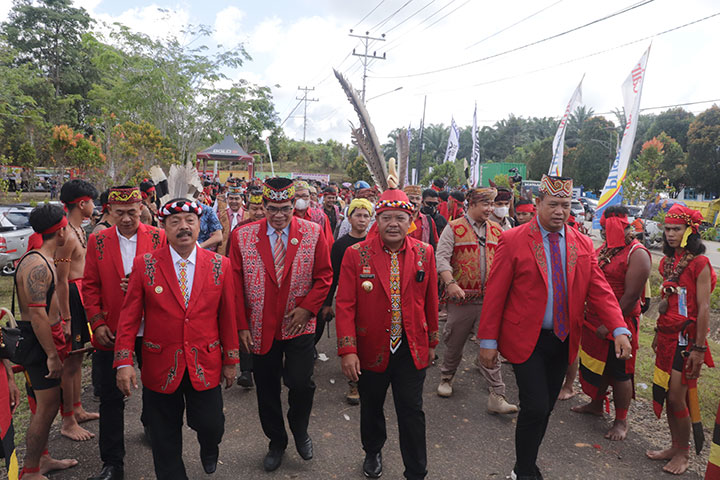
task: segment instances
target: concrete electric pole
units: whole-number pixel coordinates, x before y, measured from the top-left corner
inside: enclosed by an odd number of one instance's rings
[[[363,66],[362,96],[363,103],[365,100],[366,87],[367,67],[371,59],[379,59],[386,60],[386,52],[382,56],[378,56],[376,51],[373,51],[371,55],[368,53],[369,47],[369,43],[371,40],[380,41],[385,41],[385,34],[382,34],[380,38],[376,37],[370,37],[368,32],[363,35],[352,34],[353,30],[350,30],[349,36],[361,39],[364,45],[364,54],[355,53],[355,49],[353,49],[352,55],[359,57],[361,57]]]
[[[306,140],[307,112],[307,101],[316,102],[320,99],[308,99],[307,94],[308,96],[308,91],[314,91],[315,87],[310,88],[306,87],[298,87],[298,91],[299,90],[304,92],[301,98],[296,97],[296,100],[300,100],[304,102],[304,115],[303,138],[303,142],[307,141]]]

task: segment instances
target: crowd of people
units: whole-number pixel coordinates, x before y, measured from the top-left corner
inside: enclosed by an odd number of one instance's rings
[[[137,363],[142,375],[142,424],[150,444],[157,479],[187,479],[182,450],[183,415],[198,437],[201,465],[207,474],[215,472],[224,430],[222,383],[256,389],[259,420],[269,445],[261,464],[268,473],[281,466],[291,435],[301,459],[313,459],[313,443],[308,431],[316,388],[313,378],[316,344],[334,319],[340,368],[348,380],[347,403],[359,406],[364,476],[377,479],[383,472],[382,452],[386,439],[384,405],[388,388],[392,387],[405,479],[421,479],[427,476],[426,433],[422,394],[430,363],[438,364],[437,395],[447,398],[464,385],[455,376],[467,345],[478,351],[475,363],[488,386],[487,412],[504,415],[517,414],[512,479],[543,479],[537,464],[538,452],[564,382],[571,390],[576,371],[590,402],[572,410],[601,416],[611,388],[616,419],[605,437],[621,442],[627,434],[641,314],[647,305],[651,257],[633,233],[625,206],[609,206],[601,216],[603,244],[597,249],[578,223],[569,222],[573,180],[544,175],[536,199],[518,198],[514,189],[495,186],[452,190],[440,178],[427,188],[415,184],[383,191],[364,182],[323,185],[279,177],[250,181],[207,182],[199,195],[160,202],[157,186],[148,179],[135,186],[116,186],[100,194],[91,183],[77,179],[63,183],[58,196],[65,208],[50,203],[36,207],[29,216],[35,235],[17,267],[15,285],[24,341],[19,362],[25,371],[32,414],[26,437],[27,446],[20,479],[38,479],[49,471],[74,467],[76,459],[55,460],[48,451],[49,429],[59,411],[62,416],[61,434],[78,442],[94,437],[82,423],[99,420],[99,472],[88,480],[124,479],[124,399],[138,391]],[[663,280],[655,338],[654,409],[659,418],[665,404],[672,443],[666,450],[646,452],[650,459],[665,461],[664,471],[680,475],[689,467],[691,436],[698,417],[697,382],[703,364],[713,366],[707,343],[710,295],[717,281],[699,234],[700,212],[675,204],[665,217],[664,255],[659,268]],[[92,351],[92,384],[99,401],[99,413],[85,411],[81,401],[82,358]],[[507,401],[501,363],[511,364],[520,394],[518,406]],[[706,479],[720,479],[720,431],[718,427]],[[9,363],[5,360],[11,411],[20,400]],[[289,409],[283,413],[282,384],[287,388]]]

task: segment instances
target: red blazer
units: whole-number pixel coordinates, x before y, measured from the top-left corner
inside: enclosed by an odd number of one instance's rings
[[[169,247],[135,257],[127,295],[123,304],[116,337],[114,367],[131,364],[136,336],[144,316],[145,326],[142,349],[143,358],[142,381],[144,386],[158,393],[174,393],[187,369],[194,389],[200,391],[216,387],[220,383],[222,366],[239,363],[239,343],[235,318],[235,292],[230,261],[221,255],[198,247],[190,301],[186,307],[180,290]]]
[[[530,357],[539,337],[547,301],[548,274],[542,235],[536,219],[523,225],[504,232],[499,242],[486,288],[477,339],[497,339],[499,352],[512,363],[523,363]],[[570,326],[569,363],[573,362],[578,352],[586,301],[595,311],[603,312],[604,323],[611,332],[616,328],[626,326],[617,300],[598,265],[592,241],[572,228],[566,227],[566,268]]]
[[[229,245],[229,255],[235,275],[238,329],[251,331],[254,344],[253,353],[264,355],[269,351],[275,339],[286,340],[294,337],[287,333],[288,322],[284,316],[296,306],[309,310],[313,315],[305,329],[297,335],[315,333],[315,316],[324,302],[331,286],[333,275],[329,252],[328,239],[316,223],[293,217],[291,221],[282,282],[278,285],[272,249],[267,232],[267,219],[250,223],[234,230]]]
[[[354,245],[346,250],[343,258],[336,298],[336,328],[338,340],[338,352],[340,356],[351,353],[358,354],[362,369],[383,373],[387,367],[390,355],[390,341],[391,311],[389,278],[390,272],[390,256],[383,251],[382,240],[377,236]],[[403,317],[403,327],[416,368],[421,369],[429,366],[428,350],[435,347],[439,340],[437,275],[434,252],[432,246],[406,236],[401,278],[401,297]],[[373,287],[369,292],[361,285],[369,281]],[[421,281],[417,281],[419,271],[425,272]]]
[[[119,245],[117,228],[113,226],[91,235],[88,240],[85,266],[82,286],[83,302],[90,325],[93,330],[102,325],[107,325],[114,335],[117,330],[118,320],[125,295],[120,288],[120,282],[125,277]],[[166,244],[165,232],[157,228],[140,223],[137,232],[136,256],[158,249]],[[109,350],[99,344],[93,339],[93,345],[96,349]]]

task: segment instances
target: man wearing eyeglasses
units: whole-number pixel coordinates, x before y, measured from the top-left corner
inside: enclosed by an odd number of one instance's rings
[[[313,359],[316,316],[328,294],[333,275],[330,259],[328,239],[318,224],[292,216],[295,205],[295,187],[290,179],[282,178],[269,178],[263,187],[263,199],[266,215],[265,219],[242,226],[233,231],[229,246],[229,255],[236,276],[238,321],[241,339],[246,338],[253,355],[253,373],[255,378],[259,415],[263,431],[270,441],[263,465],[266,471],[276,470],[280,465],[289,440],[285,429],[281,399],[281,378],[288,389],[288,422],[299,454],[305,461],[313,458],[313,447],[308,428],[315,388],[313,380]]]

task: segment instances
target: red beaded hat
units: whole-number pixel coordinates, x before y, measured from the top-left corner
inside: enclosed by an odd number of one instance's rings
[[[553,176],[543,175],[541,181],[539,189],[543,193],[552,196],[563,198],[572,198],[573,180],[570,178]]]
[[[376,215],[389,210],[396,210],[403,211],[411,215],[414,213],[414,208],[413,204],[409,202],[407,195],[402,191],[397,189],[389,189],[382,193],[379,200],[375,206]]]

